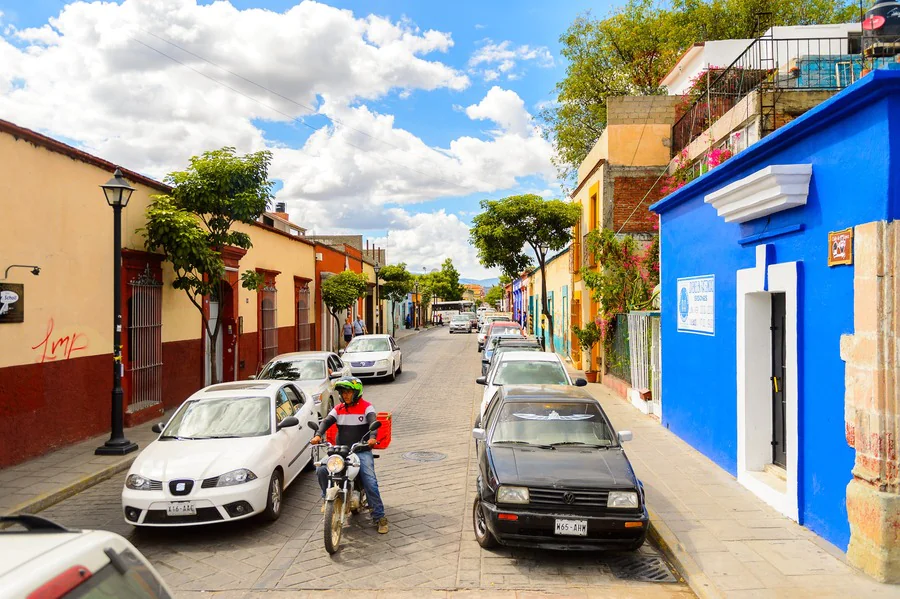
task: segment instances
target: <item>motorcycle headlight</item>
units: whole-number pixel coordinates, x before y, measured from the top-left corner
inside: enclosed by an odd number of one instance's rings
[[[500,486],[497,492],[497,503],[520,504],[528,504],[530,500],[528,488],[524,487],[506,486]]]
[[[136,474],[131,474],[126,479],[125,485],[128,489],[137,490],[151,490],[151,480]]]
[[[638,496],[636,492],[622,492],[614,491],[609,493],[608,497],[607,508],[636,509],[639,507],[638,502]]]
[[[238,485],[257,479],[257,476],[250,470],[242,468],[227,473],[219,476],[215,487],[222,487]]]
[[[326,463],[326,467],[329,473],[335,474],[343,470],[345,466],[345,461],[343,457],[339,455],[333,455],[328,458]]]

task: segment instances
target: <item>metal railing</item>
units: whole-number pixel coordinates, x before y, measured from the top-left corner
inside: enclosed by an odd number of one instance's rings
[[[754,90],[770,91],[791,90],[841,90],[858,79],[867,63],[861,47],[862,41],[857,35],[837,38],[810,38],[778,39],[763,37],[754,40],[732,64],[724,68],[713,68],[702,74],[689,95],[694,98],[683,114],[673,126],[673,155],[675,155],[704,133],[714,123]],[[890,39],[866,38],[867,47],[887,48],[900,46],[894,37]],[[877,68],[893,60],[893,56],[886,57],[871,53],[872,57],[868,59],[868,68]]]
[[[617,378],[631,384],[631,377],[628,316],[627,314],[618,314],[615,319],[612,333],[612,337],[607,350],[606,360],[607,372]]]
[[[582,236],[582,241],[581,245],[583,254],[582,259],[582,266],[587,267],[592,267],[596,266],[596,261],[593,253],[590,249],[587,238],[590,233],[587,233]]]
[[[648,389],[652,393],[648,413],[659,415],[660,411],[660,399],[661,387],[660,383],[659,324],[660,316],[659,312],[638,311],[627,314],[630,361],[631,386],[638,390]]]
[[[128,322],[128,371],[130,395],[128,399],[127,412],[134,413],[161,403],[162,399],[162,315],[162,283],[156,279],[148,266],[142,273],[129,281]]]

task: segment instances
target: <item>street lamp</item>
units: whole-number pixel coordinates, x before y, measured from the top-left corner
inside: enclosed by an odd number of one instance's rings
[[[124,366],[122,362],[121,345],[122,318],[121,311],[121,211],[127,205],[134,190],[123,176],[121,170],[117,168],[112,179],[105,184],[101,185],[108,204],[113,208],[114,216],[114,298],[113,377],[111,419],[111,435],[109,440],[95,450],[95,455],[124,455],[138,449],[137,444],[130,441],[124,435],[123,393],[121,382]]]
[[[437,297],[436,292],[433,292],[432,299],[431,308],[432,306],[432,321],[433,325],[436,324],[435,319],[435,306],[437,299]]]
[[[381,320],[381,307],[379,299],[379,274],[382,268],[378,261],[375,262],[374,269],[376,280],[375,303],[375,311],[376,315],[375,328],[375,333],[382,333],[383,331],[380,326]]]
[[[415,294],[415,298],[413,304],[413,318],[415,322],[415,330],[419,330],[419,318],[418,309],[419,297],[418,293],[419,293],[418,287],[420,287],[417,280],[414,285]]]

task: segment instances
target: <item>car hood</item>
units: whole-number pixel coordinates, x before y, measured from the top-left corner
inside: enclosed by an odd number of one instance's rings
[[[236,439],[180,440],[153,441],[136,459],[129,472],[155,480],[165,481],[181,478],[197,480],[220,475],[239,468],[249,468],[260,478],[263,474],[254,470],[259,468],[260,463],[272,458],[274,450],[269,446],[273,436],[262,436]]]
[[[385,359],[390,359],[392,355],[392,351],[373,351],[371,352],[360,352],[344,353],[342,356],[342,360],[351,362],[374,361]]]
[[[599,449],[576,449],[569,447],[552,450],[536,448],[517,448],[501,446],[490,446],[489,453],[499,483],[526,486],[560,488],[637,488],[637,482],[628,459],[620,448]]]
[[[325,379],[320,379],[316,380],[294,381],[295,385],[299,387],[303,392],[310,396],[321,393],[326,390],[328,386]]]

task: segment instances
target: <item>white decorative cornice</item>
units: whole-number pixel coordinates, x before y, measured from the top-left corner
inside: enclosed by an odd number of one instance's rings
[[[729,185],[705,196],[705,202],[711,204],[726,222],[742,223],[788,209],[806,204],[812,169],[812,164],[796,164],[792,165],[771,165]]]

